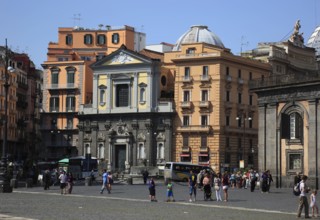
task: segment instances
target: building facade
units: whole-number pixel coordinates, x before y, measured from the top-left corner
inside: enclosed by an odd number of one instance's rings
[[[48,47],[47,60],[42,65],[44,69],[43,84],[44,82],[43,93],[42,119],[43,151],[45,156],[44,160],[58,160],[64,157],[74,156],[79,154],[77,147],[79,141],[78,134],[78,113],[80,105],[92,103],[93,83],[93,72],[89,66],[93,63],[104,58],[106,56],[116,50],[123,44],[133,50],[139,50],[145,46],[145,34],[135,31],[133,27],[125,26],[121,27],[99,26],[99,29],[87,29],[78,27],[72,28],[59,28],[58,33],[58,42],[54,43],[50,42]]]
[[[154,53],[150,51],[145,51],[139,54],[123,46],[121,48],[91,66],[94,75],[93,86],[93,100],[92,105],[85,105],[80,109],[79,116],[79,141],[78,143],[79,155],[91,154],[91,156],[96,157],[104,164],[107,169],[120,172],[129,173],[133,167],[149,167],[164,166],[165,161],[171,161],[172,149],[172,123],[173,113],[172,102],[165,101],[165,97],[161,99],[162,90],[166,89],[167,83],[166,71],[162,71],[162,64],[161,59],[155,59],[152,57],[159,57],[159,53]]]
[[[304,41],[301,33],[299,33],[300,25],[297,21],[294,31],[288,41],[272,43],[261,43],[258,48],[249,53],[252,58],[262,60],[268,62],[272,65],[272,74],[270,77],[254,81],[250,86],[250,91],[255,92],[258,96],[259,114],[259,138],[258,142],[259,154],[259,170],[270,170],[275,180],[277,187],[285,187],[292,186],[293,182],[293,176],[297,173],[305,174],[309,176],[309,183],[311,187],[319,188],[319,137],[318,139],[320,122],[319,115],[320,77],[319,70],[317,66],[315,48],[304,47]]]
[[[240,168],[257,167],[257,151],[258,125],[257,96],[248,90],[248,81],[270,75],[270,65],[233,55],[229,49],[225,48],[221,40],[205,26],[193,26],[179,38],[172,52],[166,52],[164,60],[165,66],[175,76],[174,95],[174,104],[177,116],[174,121],[174,146],[173,157],[174,161],[189,162],[211,166],[215,170],[228,170],[232,171]]]

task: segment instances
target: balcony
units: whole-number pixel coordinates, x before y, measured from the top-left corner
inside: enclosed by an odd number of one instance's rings
[[[202,74],[200,78],[201,82],[207,82],[211,80],[211,76],[209,76],[206,74],[203,75]]]
[[[226,76],[226,81],[229,82],[233,81],[232,80],[232,77],[229,75]]]
[[[200,101],[199,103],[199,107],[202,108],[209,108],[210,107],[210,103],[212,102],[209,101]]]
[[[59,107],[50,107],[49,110],[51,112],[59,112]]]
[[[177,128],[177,131],[180,132],[194,132],[209,133],[212,128],[210,125],[192,125],[186,126],[182,125],[182,126]]]
[[[75,107],[66,107],[66,111],[69,112],[75,112]]]
[[[186,109],[191,109],[192,107],[192,102],[188,101],[182,101],[184,102],[180,102],[180,104],[181,108]]]
[[[194,77],[189,76],[185,75],[187,76],[182,76],[181,79],[181,81],[185,83],[188,83],[192,82],[193,78]]]
[[[52,90],[67,89],[76,89],[78,88],[78,84],[72,83],[69,83],[65,84],[50,84],[46,85],[45,89]]]

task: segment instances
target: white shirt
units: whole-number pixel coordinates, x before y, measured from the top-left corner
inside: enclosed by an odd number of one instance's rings
[[[301,181],[300,184],[300,192],[301,190],[300,196],[306,196],[305,189],[306,185],[304,181]]]

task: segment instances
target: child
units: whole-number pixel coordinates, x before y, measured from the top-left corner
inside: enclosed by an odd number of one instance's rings
[[[172,202],[176,201],[174,200],[173,191],[173,185],[171,181],[172,180],[168,180],[167,191],[167,202],[170,202],[170,200],[171,202],[170,197],[172,197]]]
[[[315,210],[317,215],[316,216],[317,218],[319,214],[318,209],[318,207],[316,203],[316,200],[317,190],[313,190],[311,195],[310,196],[310,206],[312,209],[312,217],[315,217]]]

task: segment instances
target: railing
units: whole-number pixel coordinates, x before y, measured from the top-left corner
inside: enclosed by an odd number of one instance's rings
[[[219,56],[219,53],[191,53],[189,54],[181,54],[176,56],[179,58],[191,58],[198,57],[202,57]]]
[[[265,78],[257,80],[254,80],[249,82],[249,88],[252,89],[257,89],[266,87],[285,86],[296,84],[307,83],[312,83],[318,81],[320,81],[320,75],[318,74],[309,73],[305,74],[301,73],[301,74],[278,75]]]
[[[182,101],[180,104],[181,108],[191,108],[191,103],[193,102],[189,101]]]
[[[46,87],[44,88],[49,89],[74,89],[78,88],[78,84],[72,83],[69,83],[65,84],[50,84],[46,85]]]
[[[191,125],[187,126],[183,125],[180,127],[176,129],[180,132],[208,132],[210,131],[212,127],[209,125]]]
[[[210,101],[200,101],[199,103],[199,107],[204,108],[209,108],[210,104]]]

